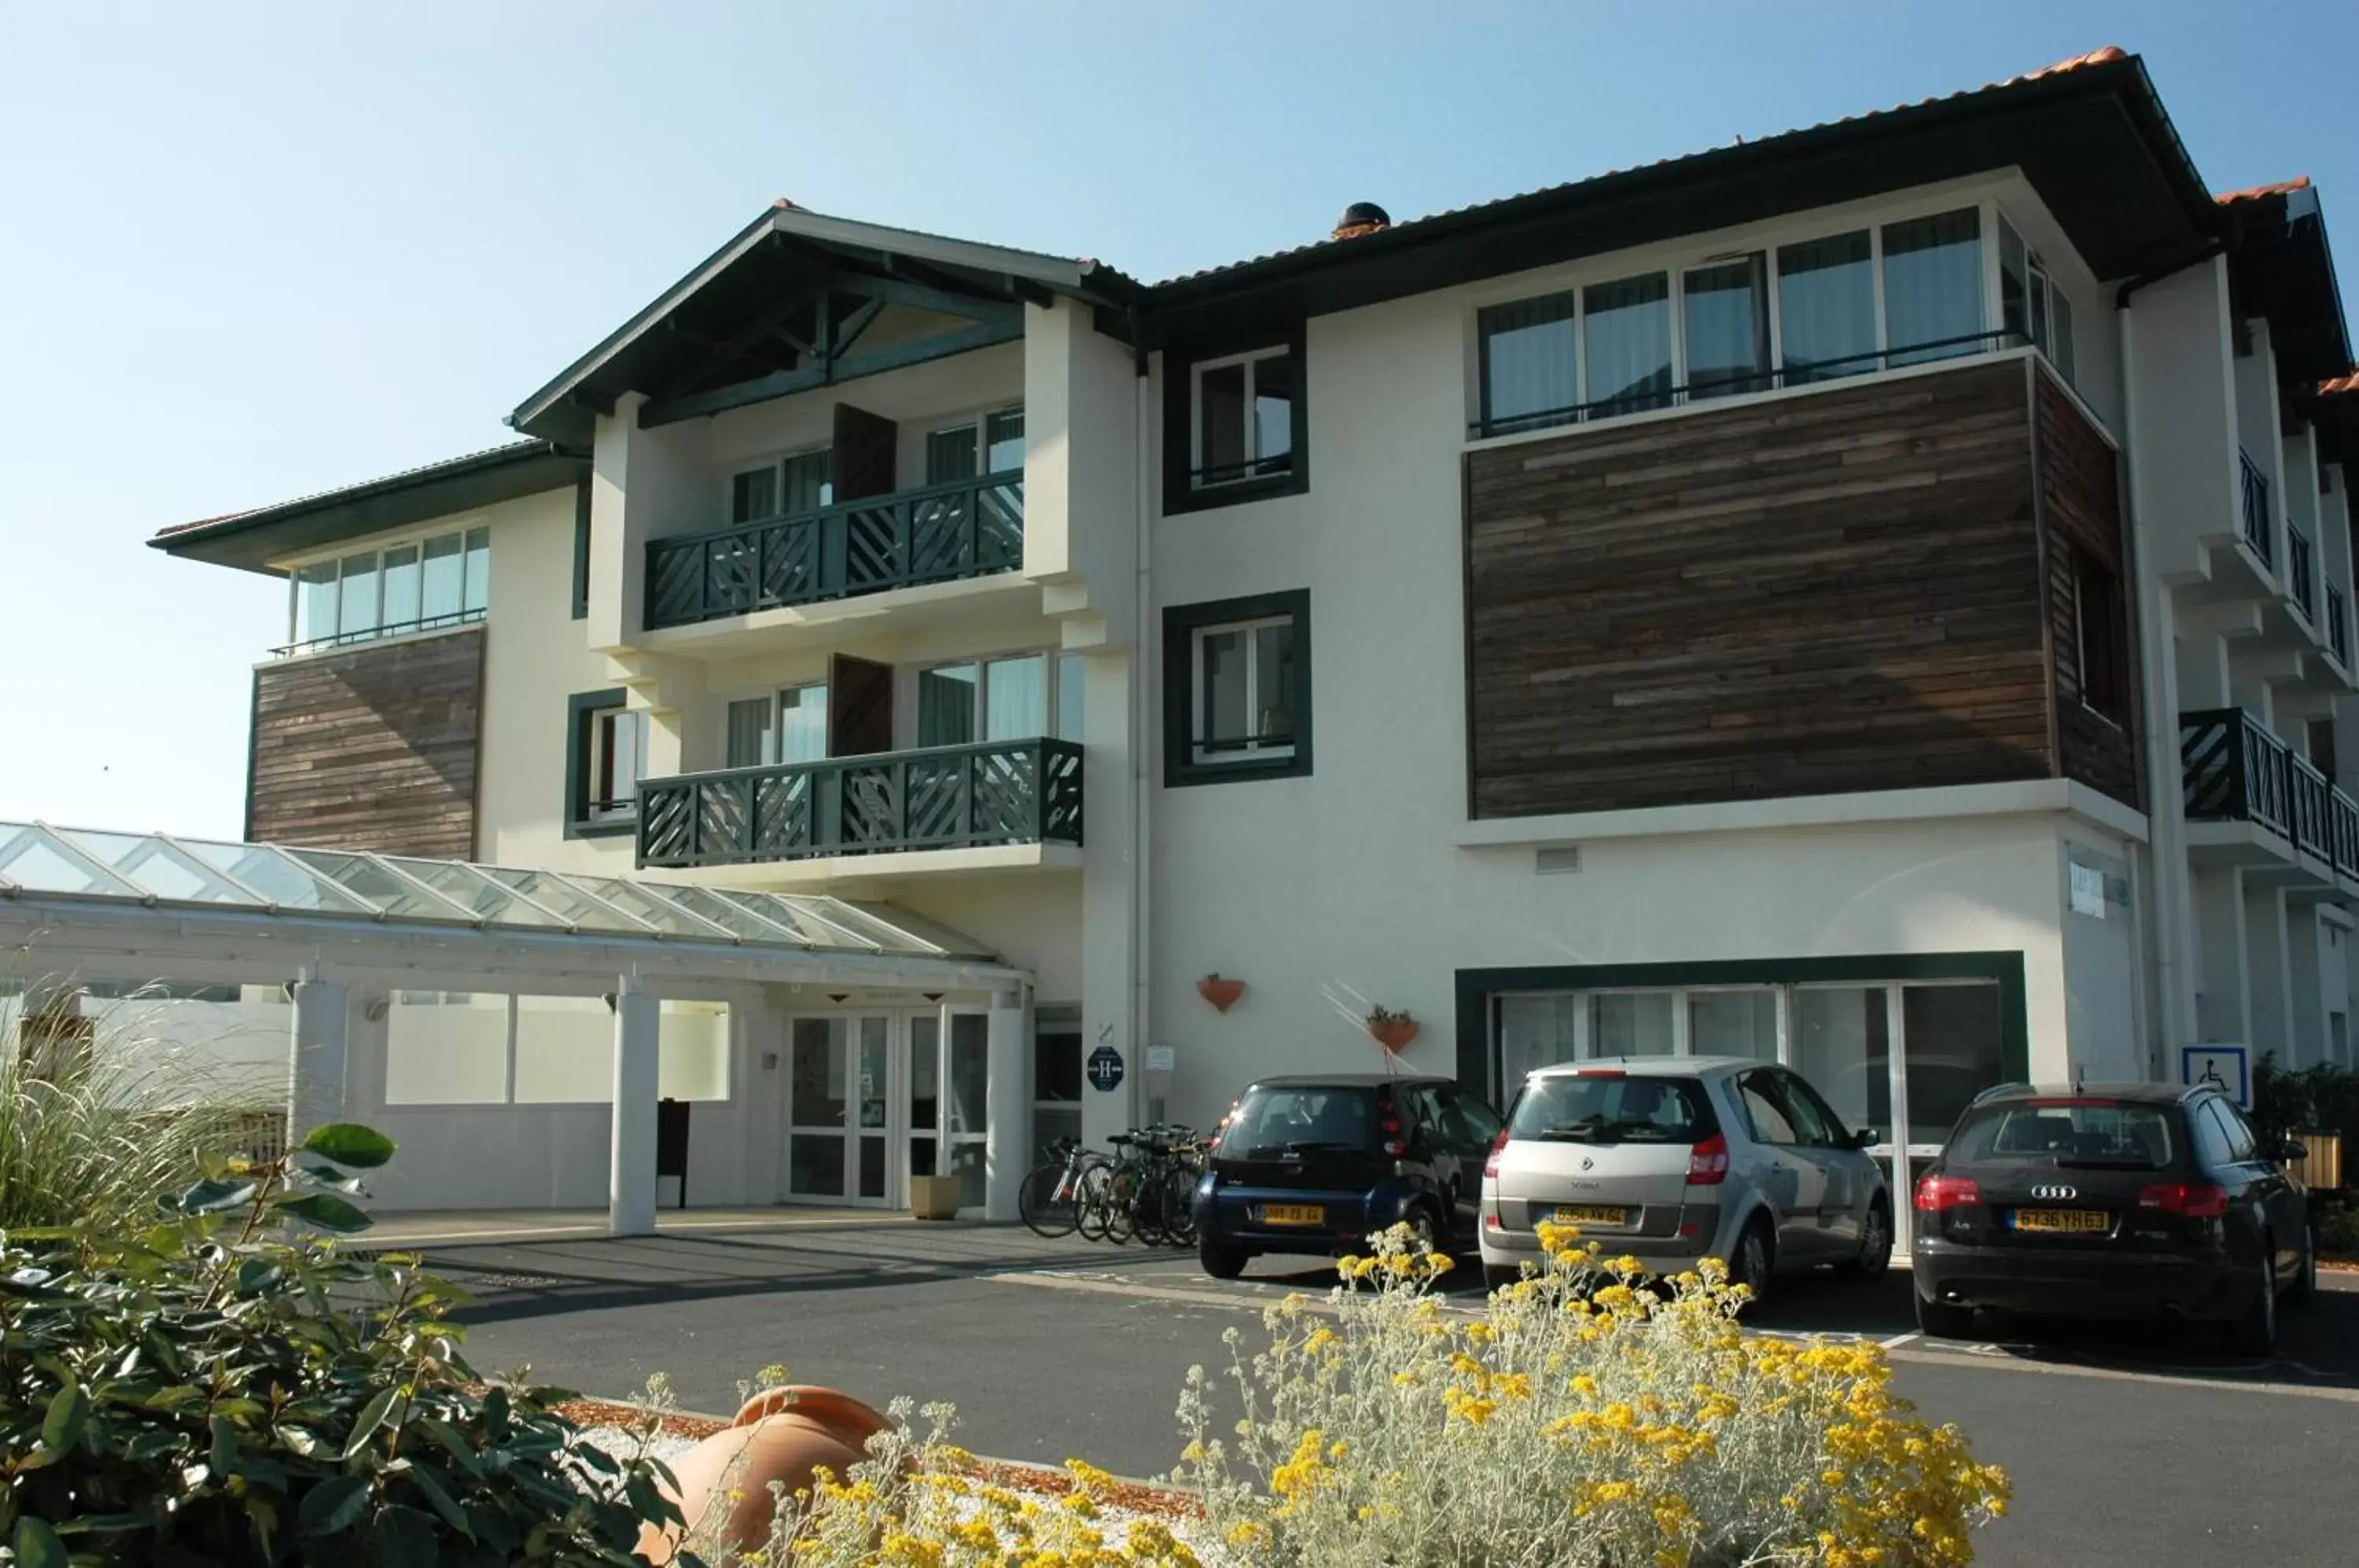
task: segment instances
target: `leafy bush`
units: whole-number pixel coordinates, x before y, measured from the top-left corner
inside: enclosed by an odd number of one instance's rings
[[[1375,1258],[1344,1260],[1346,1280],[1375,1282],[1374,1292],[1339,1287],[1321,1313],[1296,1297],[1268,1312],[1269,1349],[1249,1357],[1235,1350],[1230,1378],[1245,1407],[1232,1445],[1212,1434],[1212,1380],[1197,1369],[1181,1403],[1191,1436],[1181,1475],[1202,1494],[1209,1521],[1237,1563],[1297,1568],[1507,1564],[1957,1564],[1971,1561],[1970,1530],[2005,1508],[2003,1474],[1973,1460],[1958,1431],[1920,1422],[1888,1388],[1889,1368],[1879,1346],[1743,1335],[1734,1316],[1745,1293],[1714,1263],[1668,1283],[1664,1297],[1636,1289],[1636,1260],[1602,1265],[1566,1231],[1549,1226],[1547,1273],[1495,1293],[1482,1320],[1454,1321],[1423,1287],[1448,1261],[1410,1254],[1404,1232],[1386,1233]]]
[[[0,1040],[0,1231],[80,1225],[103,1231],[122,1228],[153,1214],[155,1194],[181,1188],[196,1179],[201,1160],[226,1156],[255,1143],[255,1114],[269,1109],[266,1100],[185,1050],[143,1039],[135,1014],[122,1014],[94,1037],[74,1037],[71,1020],[37,1014],[29,1019],[32,1042],[24,1050],[14,1037]]]
[[[2359,1073],[2328,1063],[2293,1071],[2281,1070],[2273,1052],[2263,1055],[2253,1073],[2254,1122],[2257,1130],[2269,1137],[2280,1138],[2300,1131],[2334,1133],[2342,1136],[2346,1160],[2359,1157]]]
[[[2331,1206],[2321,1205],[2315,1211],[2317,1245],[2321,1251],[2347,1256],[2359,1255],[2359,1207],[2346,1203]]]
[[[679,1511],[658,1494],[656,1466],[600,1453],[552,1409],[564,1391],[484,1385],[458,1352],[462,1331],[445,1315],[467,1298],[402,1258],[356,1258],[330,1240],[297,1241],[293,1226],[350,1236],[369,1223],[345,1195],[394,1152],[389,1141],[364,1127],[342,1125],[315,1129],[295,1157],[256,1163],[214,1160],[204,1179],[168,1203],[168,1220],[128,1237],[89,1225],[0,1237],[0,1528],[19,1568],[94,1564],[167,1568],[266,1565],[631,1564],[641,1519],[677,1520]]]

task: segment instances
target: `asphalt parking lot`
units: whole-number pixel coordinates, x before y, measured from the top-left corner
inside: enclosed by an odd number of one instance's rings
[[[1257,1332],[1259,1310],[1291,1290],[1323,1291],[1332,1271],[1261,1259],[1237,1282],[1206,1279],[1188,1255],[1042,1239],[1014,1228],[882,1223],[617,1240],[582,1238],[429,1248],[432,1265],[477,1294],[467,1352],[485,1370],[529,1365],[537,1379],[623,1398],[662,1371],[685,1409],[725,1413],[736,1405],[738,1382],[776,1361],[800,1381],[833,1385],[880,1404],[898,1393],[958,1406],[961,1442],[984,1454],[1052,1463],[1072,1454],[1135,1476],[1167,1471],[1180,1443],[1172,1412],[1190,1365],[1223,1366],[1223,1331]],[[2359,1275],[2325,1275],[2318,1300],[2288,1314],[2279,1356],[2265,1364],[2232,1357],[2201,1334],[1992,1323],[1990,1341],[1928,1343],[1915,1333],[1905,1271],[1868,1285],[1815,1279],[1786,1285],[1754,1322],[1761,1332],[1869,1336],[1890,1347],[1897,1388],[1930,1419],[1955,1421],[2016,1480],[2012,1514],[1983,1535],[1981,1563],[1995,1564],[2328,1564],[2352,1561],[2359,1488]],[[1469,1276],[1450,1293],[1470,1305],[1481,1289]]]

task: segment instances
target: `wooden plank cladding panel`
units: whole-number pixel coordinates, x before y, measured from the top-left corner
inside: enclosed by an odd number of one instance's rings
[[[2044,371],[2037,378],[2038,481],[2048,558],[2047,602],[2056,655],[2058,739],[2062,774],[2143,810],[2140,740],[2136,727],[2142,666],[2135,620],[2136,594],[2123,591],[2119,603],[2128,620],[2125,666],[2130,700],[2120,705],[2126,726],[2094,711],[2082,701],[2081,684],[2082,645],[2075,593],[2076,550],[2095,558],[2121,585],[2128,583],[2116,453],[2065,391]]]
[[[1473,815],[1501,817],[2049,777],[2050,709],[2026,365],[2012,360],[1478,451],[1466,458],[1470,780]]]
[[[256,841],[466,859],[473,856],[484,628],[476,626],[421,638],[357,648],[266,667],[256,671],[247,835]]]

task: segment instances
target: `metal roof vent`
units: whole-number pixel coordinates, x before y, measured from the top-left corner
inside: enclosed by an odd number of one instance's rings
[[[1381,231],[1390,226],[1391,221],[1385,209],[1374,202],[1357,201],[1349,205],[1341,215],[1330,237],[1339,241]]]

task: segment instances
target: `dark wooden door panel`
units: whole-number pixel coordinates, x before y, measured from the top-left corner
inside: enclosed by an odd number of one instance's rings
[[[881,753],[894,749],[893,700],[894,667],[886,664],[838,654],[831,657],[829,697],[830,756],[837,757]]]
[[[2026,366],[2012,361],[1487,449],[1467,457],[1467,606],[1472,807],[1475,816],[1508,816],[2049,776],[2050,710]]]
[[[832,463],[835,500],[842,502],[890,493],[897,488],[897,423],[845,403],[838,403],[834,408]]]

